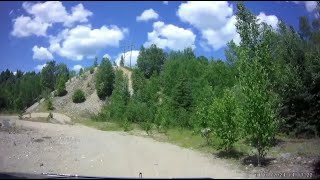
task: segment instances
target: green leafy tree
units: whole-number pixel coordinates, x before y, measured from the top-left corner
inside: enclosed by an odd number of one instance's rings
[[[111,118],[118,120],[122,120],[125,118],[126,112],[126,108],[129,102],[130,98],[130,94],[128,88],[128,79],[123,73],[121,70],[116,70],[115,75],[115,87],[113,92],[111,96],[111,103],[109,107],[110,115]]]
[[[112,65],[108,58],[104,58],[101,63],[98,69],[96,76],[96,84],[97,94],[100,99],[104,99],[107,97],[111,96],[112,92],[114,88],[115,76],[114,69],[113,71]]]
[[[59,77],[56,91],[56,95],[59,96],[63,96],[67,94],[67,93],[65,85],[65,81],[66,77],[60,76],[60,79]]]
[[[198,59],[197,60],[206,65],[208,65],[208,59],[204,56],[200,56],[196,58]]]
[[[311,28],[309,20],[306,16],[303,16],[299,18],[299,34],[301,38],[305,40],[309,40],[309,39],[311,35]]]
[[[179,108],[183,108],[187,110],[188,111],[190,111],[192,107],[192,101],[193,103],[192,94],[191,85],[186,78],[181,78],[176,86],[173,91],[173,99],[174,107]]]
[[[41,82],[42,86],[44,89],[47,88],[51,90],[51,91],[54,90],[56,76],[55,78],[55,61],[50,61],[48,62],[47,62],[46,66],[42,69],[41,74]]]
[[[261,159],[266,155],[266,151],[271,147],[271,143],[274,137],[278,127],[277,111],[278,103],[277,95],[273,92],[270,80],[266,69],[266,63],[272,59],[269,44],[268,44],[270,36],[265,35],[265,31],[259,32],[258,30],[260,25],[258,24],[255,16],[245,8],[244,3],[237,3],[237,21],[236,26],[241,38],[241,42],[239,49],[239,62],[238,66],[239,76],[238,81],[243,97],[240,103],[239,117],[241,117],[242,122],[245,133],[252,145],[257,149],[258,165],[261,166]]]
[[[226,151],[230,151],[233,147],[234,143],[240,138],[240,124],[237,113],[238,108],[236,104],[236,100],[235,95],[233,91],[227,88],[224,92],[223,97],[214,99],[212,104],[210,105],[209,110],[208,118],[209,118],[208,122],[211,123],[209,127],[210,127],[216,137],[220,138],[223,142],[219,145]]]
[[[141,47],[137,61],[137,65],[139,69],[143,72],[146,78],[150,78],[152,74],[157,73],[155,74],[159,74],[161,70],[165,60],[165,54],[162,49],[153,44],[148,48],[145,49],[143,46]]]
[[[82,76],[84,72],[83,68],[80,68],[79,72],[79,76]]]

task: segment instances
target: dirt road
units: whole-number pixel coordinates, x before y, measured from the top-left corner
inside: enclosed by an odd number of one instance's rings
[[[80,125],[65,125],[24,121],[20,120],[16,117],[8,117],[0,116],[0,172],[13,172],[34,173],[38,174],[43,173],[53,173],[74,174],[90,176],[134,177],[138,177],[140,171],[144,177],[172,178],[170,177],[201,177],[224,178],[247,178],[246,174],[239,171],[236,167],[229,165],[224,161],[220,159],[215,159],[211,156],[187,149],[182,148],[168,143],[157,142],[152,139],[129,135],[124,132],[111,132],[101,131]]]
[[[57,121],[58,123],[62,124],[66,124],[71,123],[71,118],[63,114],[53,112],[52,115],[53,115],[53,119]],[[38,118],[36,117],[47,118],[49,114],[50,113],[45,112],[41,112],[43,113],[28,113],[23,115],[22,117],[25,118]]]

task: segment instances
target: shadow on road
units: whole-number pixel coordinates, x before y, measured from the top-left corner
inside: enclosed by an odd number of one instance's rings
[[[246,165],[250,165],[251,164],[255,166],[258,166],[258,160],[256,155],[254,155],[252,156],[245,157],[242,161],[242,164]],[[270,165],[272,161],[276,159],[277,158],[262,158],[261,161],[261,166],[266,166]]]
[[[217,153],[215,155],[220,158],[235,159],[240,159],[244,157],[246,155],[242,152],[238,151],[234,149],[233,149],[229,151],[220,151]]]

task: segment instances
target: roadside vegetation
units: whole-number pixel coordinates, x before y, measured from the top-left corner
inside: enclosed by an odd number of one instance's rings
[[[239,45],[232,41],[228,43],[225,53],[226,60],[196,56],[191,48],[187,48],[181,51],[166,52],[154,44],[147,48],[141,46],[137,62],[137,66],[131,69],[125,67],[132,72],[133,95],[129,91],[129,77],[119,69],[112,68],[112,64],[108,58],[103,58],[99,66],[96,58],[92,67],[79,70],[79,77],[85,76],[84,71],[95,72],[95,88],[100,99],[107,99],[106,103],[99,114],[90,121],[78,120],[83,124],[103,130],[122,130],[129,131],[137,128],[145,131],[147,135],[157,139],[176,143],[184,147],[200,149],[211,152],[216,152],[226,157],[239,157],[243,154],[254,154],[257,160],[256,166],[261,166],[268,155],[273,155],[276,142],[287,139],[312,138],[319,138],[320,129],[320,20],[303,17],[299,18],[299,31],[280,20],[277,31],[265,23],[258,23],[257,18],[242,3],[238,2],[236,16],[237,20],[236,27],[241,39]],[[65,85],[68,79],[75,76],[75,72],[69,70],[65,64],[56,65],[55,61],[51,61],[42,69],[41,73],[17,71],[16,76],[8,70],[0,73],[0,111],[15,112],[20,111],[42,98],[46,99],[48,110],[53,110],[52,103],[49,93],[55,90],[57,96],[63,96],[67,93]],[[78,103],[85,101],[85,95],[79,90],[73,96],[73,102]],[[316,151],[314,155],[319,155],[316,147],[299,151],[301,153],[312,154],[311,150]],[[124,67],[124,60],[122,56],[120,66]],[[285,150],[290,151],[290,147],[281,147]]]
[[[191,48],[180,51],[173,51],[166,53],[155,45],[151,45],[149,48],[141,47],[137,62],[137,67],[132,70],[133,95],[131,97],[128,91],[128,78],[119,70],[114,70],[115,78],[112,92],[107,95],[110,99],[101,112],[93,121],[114,122],[126,127],[130,124],[137,124],[150,135],[156,131],[165,133],[174,139],[171,133],[174,128],[182,134],[187,131],[186,138],[191,138],[186,143],[194,144],[191,139],[196,137],[204,140],[208,146],[214,146],[226,153],[250,149],[256,155],[258,167],[260,166],[277,139],[279,132],[290,138],[304,138],[317,137],[320,131],[319,111],[318,90],[320,77],[316,67],[319,67],[319,19],[313,19],[311,25],[308,18],[300,17],[300,30],[296,31],[282,21],[278,24],[279,29],[275,30],[270,26],[264,23],[259,23],[254,15],[240,1],[237,5],[237,22],[236,27],[241,39],[240,45],[230,41],[226,50],[226,61],[201,56],[197,57]],[[179,142],[185,142],[179,138]]]

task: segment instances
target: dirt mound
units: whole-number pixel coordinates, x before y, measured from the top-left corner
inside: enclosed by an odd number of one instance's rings
[[[53,105],[55,109],[52,111],[55,112],[65,114],[72,118],[79,117],[88,118],[98,114],[105,103],[108,99],[104,100],[100,100],[97,94],[95,87],[95,75],[97,71],[96,67],[93,74],[88,71],[81,76],[77,76],[72,78],[66,82],[66,86],[67,94],[61,97],[53,97]],[[85,93],[86,101],[82,103],[73,103],[72,99],[72,95],[73,95],[76,89],[81,89]],[[39,112],[47,111],[46,110],[43,98],[40,103],[36,103],[27,109],[26,113]],[[132,72],[126,68],[120,67],[113,67],[116,69],[120,69],[128,76],[129,80],[129,91],[132,96],[133,93],[131,77]]]
[[[61,97],[55,97],[53,100],[53,105],[56,109],[54,111],[60,112],[64,113],[68,115],[74,115],[84,117],[89,117],[95,114],[98,114],[102,107],[104,103],[104,101],[100,100],[97,95],[97,93],[95,87],[95,74],[97,70],[97,68],[95,68],[94,74],[90,74],[90,72],[85,72],[82,76],[78,77],[78,76],[71,79],[66,83],[66,89],[68,93],[65,96]],[[85,93],[86,101],[82,103],[74,103],[72,100],[72,96],[77,89],[80,89]]]

